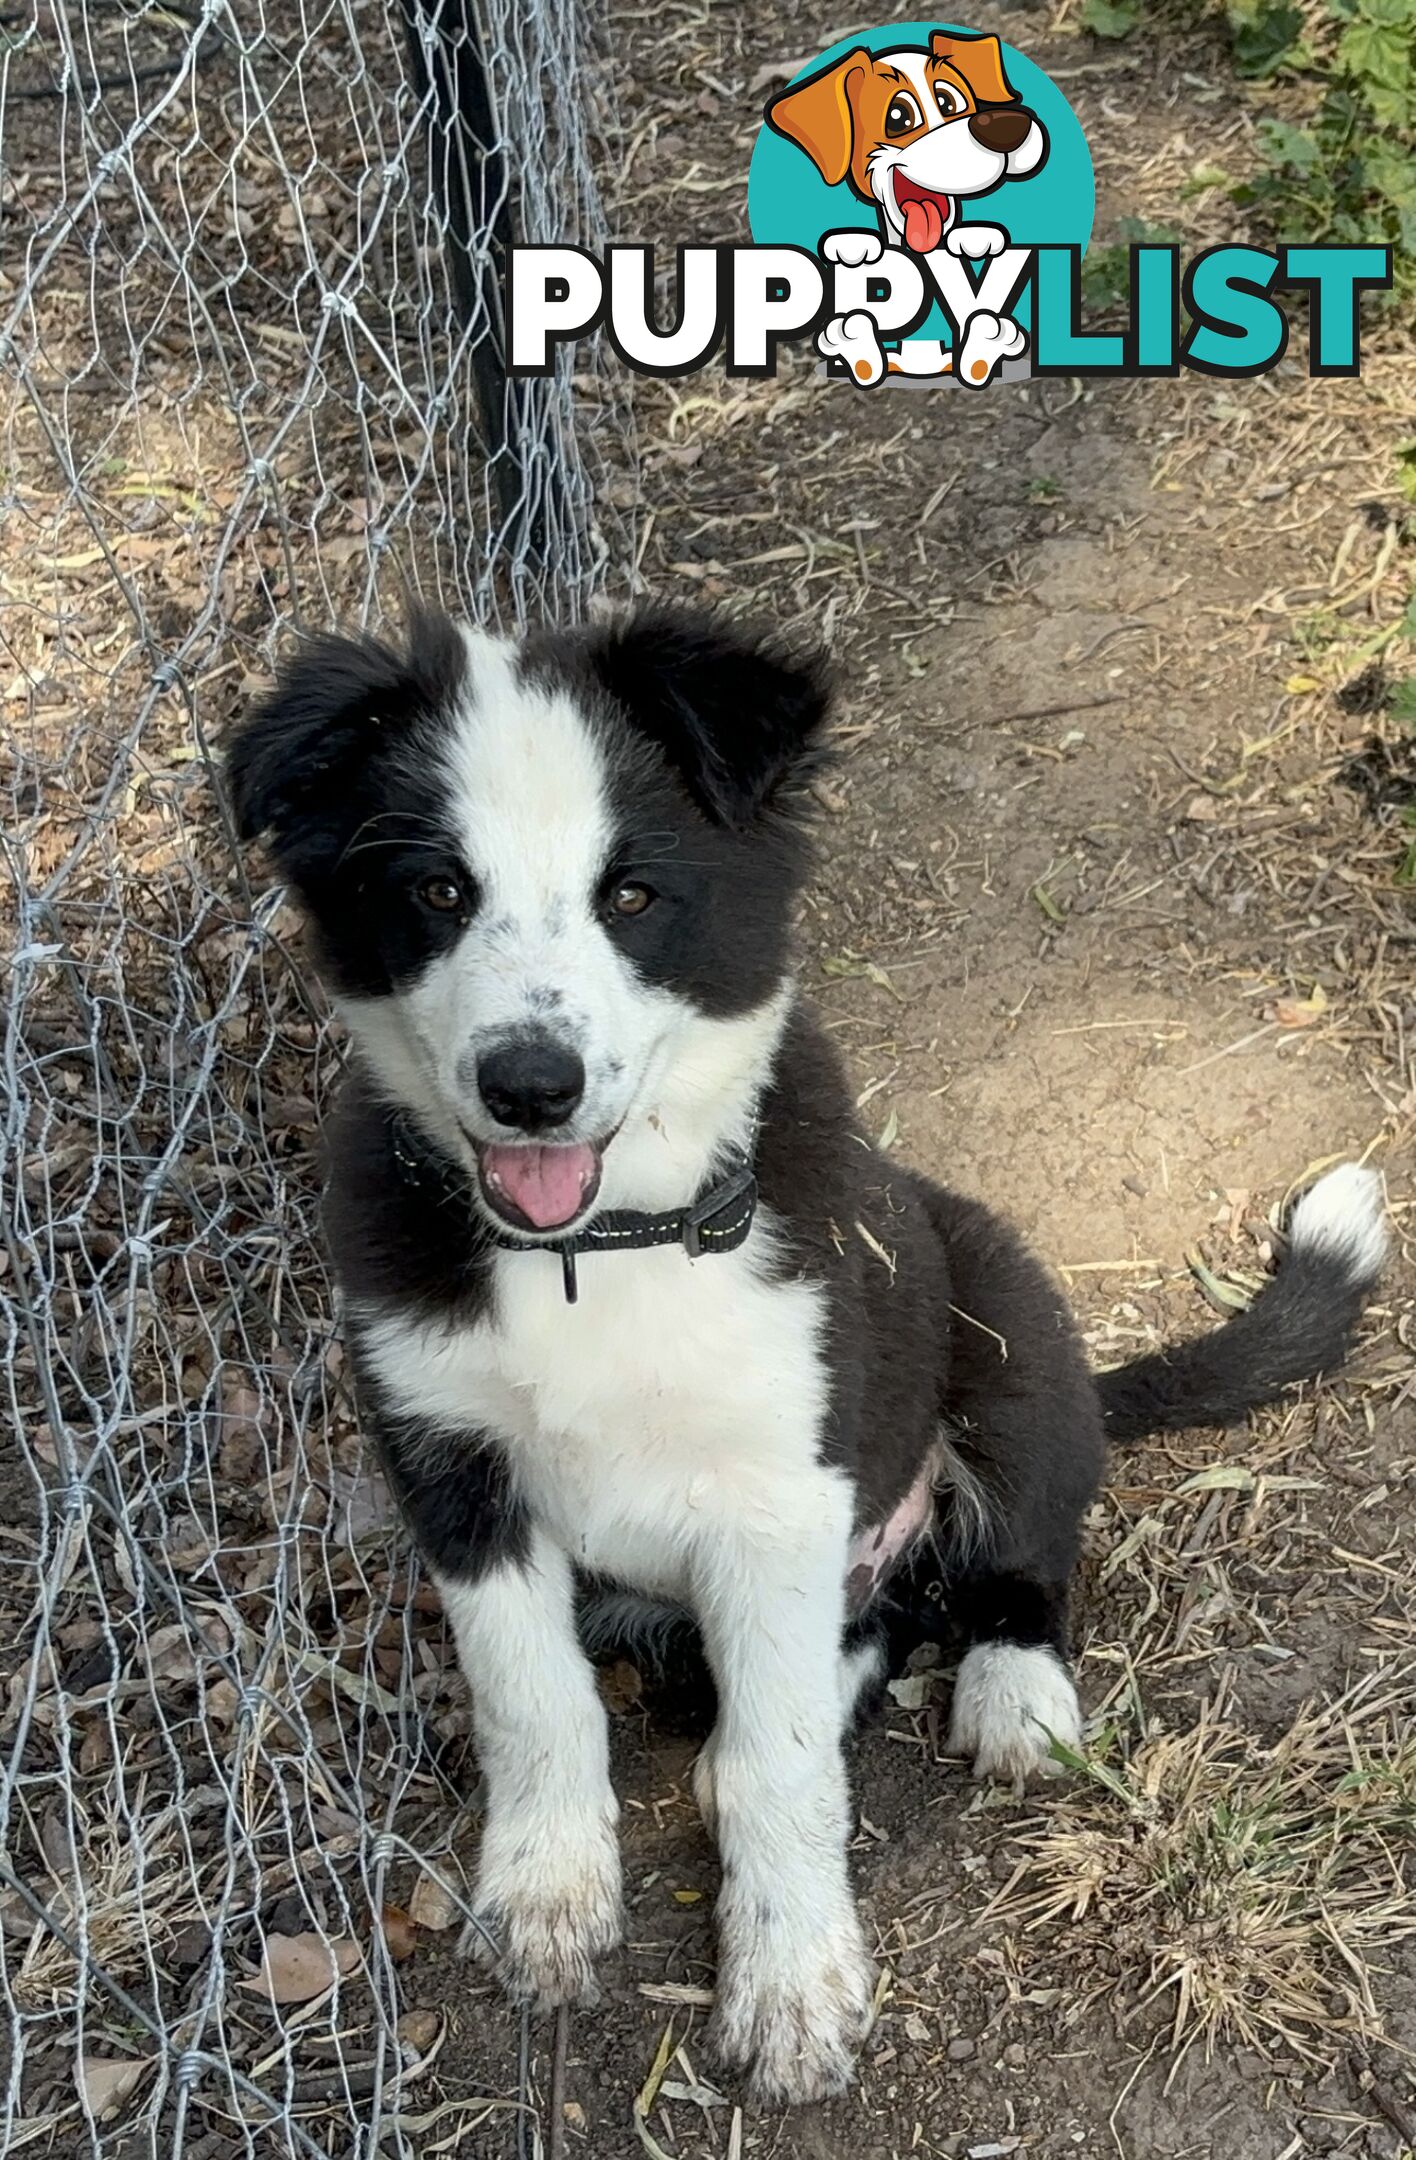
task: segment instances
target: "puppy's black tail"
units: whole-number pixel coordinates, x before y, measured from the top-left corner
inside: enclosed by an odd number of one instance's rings
[[[1206,1337],[1149,1355],[1097,1377],[1108,1437],[1123,1442],[1166,1430],[1230,1424],[1278,1396],[1287,1385],[1340,1367],[1348,1353],[1355,1326],[1388,1250],[1382,1183],[1377,1172],[1347,1163],[1325,1175],[1298,1201],[1289,1224],[1290,1249],[1275,1278],[1248,1309]]]

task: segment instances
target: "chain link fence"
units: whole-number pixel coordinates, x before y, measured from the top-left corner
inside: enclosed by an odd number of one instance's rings
[[[467,1709],[435,1607],[398,1536],[354,1422],[314,1229],[316,1130],[340,1057],[280,894],[252,891],[210,782],[209,759],[291,626],[372,620],[400,583],[489,623],[581,614],[632,550],[609,505],[633,499],[633,448],[620,388],[599,370],[507,387],[500,371],[500,261],[509,238],[603,240],[593,181],[613,128],[578,0],[19,0],[0,6],[0,785],[9,894],[0,1103],[0,1340],[7,1432],[0,1440],[0,2149],[69,2155],[424,2154],[483,2127],[496,2151],[529,2141],[525,2082],[447,2076],[445,2020],[427,1998],[465,1907]]]

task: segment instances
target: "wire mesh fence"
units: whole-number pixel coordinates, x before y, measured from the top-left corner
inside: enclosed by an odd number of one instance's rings
[[[516,2095],[438,2093],[439,2018],[409,2010],[399,1975],[409,1927],[449,1943],[465,1896],[455,1829],[468,1712],[440,1628],[361,1449],[313,1228],[315,1129],[340,1056],[280,894],[251,891],[210,784],[208,757],[291,625],[370,619],[398,582],[489,622],[585,611],[626,549],[609,505],[632,497],[632,439],[618,388],[598,368],[508,390],[498,370],[500,257],[509,237],[600,239],[594,177],[606,115],[579,0],[133,0],[24,1],[0,9],[0,793],[12,932],[3,998],[0,1307],[8,1435],[0,1455],[0,2004],[0,2147],[105,2155],[425,2152],[476,2127],[527,2137]]]

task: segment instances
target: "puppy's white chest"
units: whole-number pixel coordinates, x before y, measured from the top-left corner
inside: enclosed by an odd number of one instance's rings
[[[829,1383],[821,1347],[821,1292],[802,1282],[776,1280],[766,1265],[767,1239],[756,1234],[739,1252],[690,1260],[677,1248],[593,1256],[581,1265],[579,1301],[566,1305],[559,1260],[551,1254],[504,1254],[497,1260],[496,1320],[403,1346],[398,1393],[414,1388],[424,1413],[485,1431],[506,1449],[516,1485],[534,1512],[578,1564],[657,1594],[683,1594],[698,1541],[730,1534],[777,1545],[794,1539],[815,1510],[817,1482],[834,1489],[841,1479],[817,1461]]]

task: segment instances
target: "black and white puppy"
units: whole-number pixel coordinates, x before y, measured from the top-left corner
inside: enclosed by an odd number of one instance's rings
[[[925,1546],[967,1643],[953,1701],[953,1743],[983,1774],[1015,1780],[1050,1767],[1050,1741],[1079,1741],[1065,1614],[1082,1517],[1101,1476],[1104,1436],[1233,1419],[1289,1382],[1339,1362],[1385,1243],[1376,1175],[1344,1166],[1299,1203],[1285,1268],[1252,1311],[1198,1344],[1094,1379],[1059,1291],[1003,1224],[867,1145],[836,1052],[793,988],[788,936],[806,859],[801,786],[819,755],[827,705],[820,674],[718,625],[653,616],[516,645],[420,616],[405,649],[327,638],[304,649],[232,746],[228,775],[241,832],[262,835],[312,919],[322,965],[356,1045],[331,1141],[327,1221],[364,1413],[444,1602],[470,1688],[488,1799],[476,1895],[511,1990],[547,2003],[583,1998],[622,1918],[605,1717],[578,1627],[586,1595],[692,1614],[715,1681],[719,1715],[695,1782],[722,1849],[716,2040],[768,2098],[810,2100],[842,2087],[868,2016],[874,1975],[849,1885],[845,1732],[881,1662],[878,1615]]]

